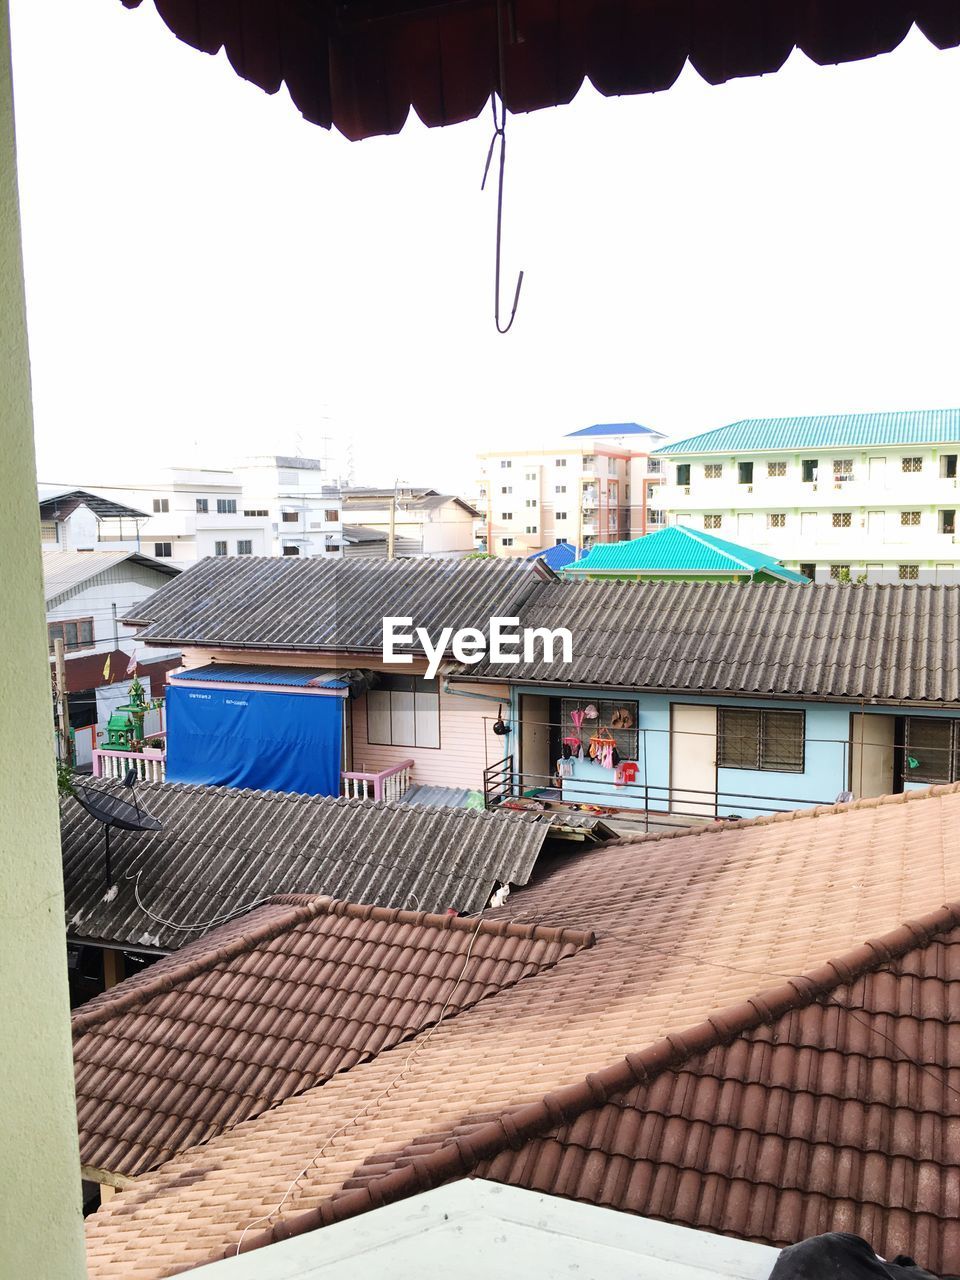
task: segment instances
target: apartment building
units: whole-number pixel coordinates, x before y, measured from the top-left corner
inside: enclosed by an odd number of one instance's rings
[[[662,461],[649,455],[665,438],[663,434],[636,423],[596,424],[559,438],[553,447],[535,450],[502,450],[479,454],[479,501],[486,516],[479,531],[479,543],[495,555],[526,556],[564,541],[581,548],[638,536],[648,531],[651,496],[661,480]],[[659,521],[661,504],[653,503]]]
[[[136,501],[148,516],[139,528],[142,552],[157,559],[170,560],[181,568],[207,556],[250,555],[271,555],[272,535],[269,518],[247,510],[241,486],[233,471],[175,467],[164,470],[154,482],[119,492],[132,502]]]
[[[242,489],[245,516],[268,520],[271,534],[268,547],[264,554],[282,556],[341,556],[343,552],[343,526],[342,505],[339,484],[325,479],[326,465],[322,460],[300,457],[270,455],[248,459],[235,467],[235,475]]]
[[[960,409],[744,420],[675,442],[656,450],[666,472],[654,498],[665,522],[707,531],[774,555],[782,564],[820,582],[838,581],[960,583],[958,458],[960,454]]]

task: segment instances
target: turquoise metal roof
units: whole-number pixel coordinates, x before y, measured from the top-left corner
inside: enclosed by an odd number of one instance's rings
[[[773,556],[681,526],[671,526],[632,541],[595,545],[582,560],[562,571],[565,578],[593,573],[750,573],[762,570],[790,582],[805,583],[809,580],[801,574],[785,568]]]
[[[838,447],[872,447],[950,443],[960,445],[960,409],[943,409],[894,412],[755,419],[742,420],[659,448],[653,453],[664,455],[704,454],[799,450]]]

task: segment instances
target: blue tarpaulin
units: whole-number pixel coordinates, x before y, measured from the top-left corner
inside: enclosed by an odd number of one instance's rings
[[[247,689],[186,688],[170,684],[167,690],[167,750],[166,779],[171,782],[226,786],[317,795],[339,795],[342,736],[342,699],[337,696],[318,696],[278,693]]]

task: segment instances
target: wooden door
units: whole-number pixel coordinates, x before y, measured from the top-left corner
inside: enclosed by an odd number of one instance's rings
[[[690,704],[672,704],[670,738],[670,811],[692,816],[712,817],[716,815],[717,766],[717,712],[715,707]]]

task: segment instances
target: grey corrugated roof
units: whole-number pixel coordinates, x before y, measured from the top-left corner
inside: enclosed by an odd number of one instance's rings
[[[160,574],[170,577],[177,577],[182,570],[170,563],[126,550],[111,551],[50,550],[42,553],[45,598],[48,602],[72,590],[109,569],[127,561],[155,570]]]
[[[136,520],[144,520],[148,518],[146,513],[83,489],[43,492],[39,497],[40,518],[46,520],[56,520],[64,518],[81,505],[85,505],[100,519],[129,518]]]
[[[321,651],[382,652],[383,616],[411,616],[414,627],[425,626],[433,637],[444,627],[487,627],[491,615],[513,615],[521,603],[550,570],[518,560],[404,560],[253,557],[216,557],[205,559],[182,574],[178,580],[139,603],[127,621],[148,624],[140,638],[148,642]]]
[[[468,670],[474,678],[618,688],[893,702],[960,702],[960,586],[835,586],[831,585],[561,582],[539,586],[520,611],[521,625],[571,629],[574,660],[571,664],[537,662],[495,666],[486,661]]]
[[[104,902],[103,828],[73,799],[63,801],[61,823],[67,935],[138,947],[173,950],[204,932],[173,927],[213,921],[278,893],[318,893],[362,903],[419,910],[477,912],[487,903],[496,882],[526,884],[551,826],[550,815],[488,812],[173,784],[140,784],[137,801],[165,825],[157,832],[112,832],[111,841],[112,877],[119,890],[111,902]]]

